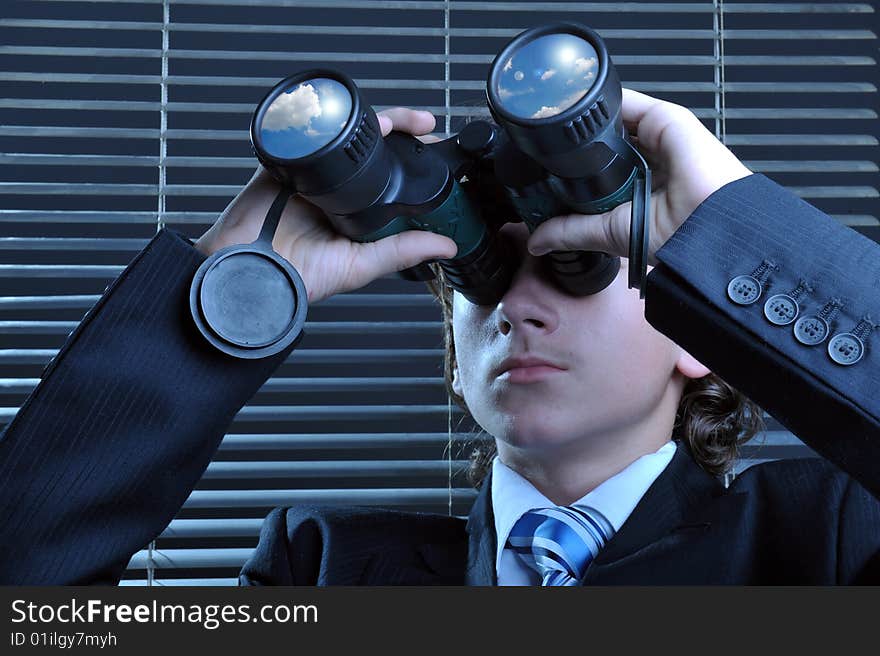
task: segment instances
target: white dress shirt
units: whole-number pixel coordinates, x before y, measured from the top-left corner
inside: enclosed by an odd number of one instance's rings
[[[510,531],[518,519],[529,510],[556,505],[540,492],[526,479],[508,467],[496,457],[492,463],[491,495],[497,539],[496,568],[498,585],[540,585],[541,579],[537,572],[524,563],[512,550],[505,547]],[[675,452],[676,444],[670,439],[656,452],[639,457],[624,469],[608,479],[571,505],[585,504],[595,508],[605,515],[617,532],[650,486],[670,462]]]

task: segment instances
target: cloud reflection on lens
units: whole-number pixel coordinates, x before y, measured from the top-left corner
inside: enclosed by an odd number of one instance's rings
[[[527,43],[514,53],[504,64],[497,78],[495,92],[506,110],[517,117],[533,119],[555,116],[576,103],[592,88],[598,73],[598,55],[592,45],[583,38],[571,34],[559,33],[541,36]],[[527,76],[524,71],[534,71]]]
[[[348,89],[338,81],[327,78],[316,78],[299,83],[292,88],[278,95],[266,110],[259,128],[264,150],[272,156],[285,159],[293,159],[309,155],[333,140],[347,124],[352,107],[352,100]]]

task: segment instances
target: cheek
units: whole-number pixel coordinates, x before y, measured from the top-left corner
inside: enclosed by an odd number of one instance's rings
[[[459,382],[467,392],[477,372],[481,352],[485,350],[480,346],[485,346],[490,338],[485,315],[487,311],[460,299],[456,292],[456,300],[453,306],[453,340],[455,345],[456,359],[459,371]]]
[[[643,390],[666,385],[674,367],[675,345],[667,338],[652,327],[644,318],[644,302],[638,299],[636,290],[627,290],[625,294],[610,297],[608,305],[599,312],[592,313],[595,331],[590,331],[592,344],[582,344],[589,354],[588,359],[597,365],[589,369],[598,376],[604,378],[617,394],[633,394]]]

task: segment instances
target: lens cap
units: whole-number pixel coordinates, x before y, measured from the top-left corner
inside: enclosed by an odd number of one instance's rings
[[[302,336],[307,312],[307,291],[299,273],[287,260],[272,249],[271,242],[280,215],[290,193],[282,192],[275,201],[265,221],[260,237],[253,243],[230,246],[220,249],[203,262],[193,278],[190,291],[190,310],[197,328],[214,347],[231,356],[247,359],[256,359],[271,356],[283,350]]]
[[[253,359],[271,356],[284,349],[301,335],[305,320],[307,294],[299,273],[280,255],[247,245],[222,248],[204,262],[197,272],[191,285],[190,308],[197,327],[211,344],[220,350],[235,357]]]

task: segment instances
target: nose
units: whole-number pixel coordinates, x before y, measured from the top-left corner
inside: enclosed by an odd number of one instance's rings
[[[496,306],[497,327],[503,335],[522,332],[524,336],[531,335],[549,334],[556,330],[559,324],[559,316],[552,300],[559,295],[541,274],[541,260],[531,255],[524,248],[515,255],[521,261],[514,275],[509,288]]]

